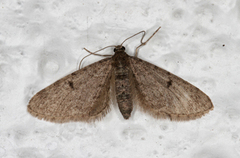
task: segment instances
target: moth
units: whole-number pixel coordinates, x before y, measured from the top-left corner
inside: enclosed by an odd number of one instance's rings
[[[139,47],[145,45],[155,34],[160,28],[160,27],[144,42],[145,31],[142,31],[128,38],[120,45],[107,47],[114,47],[114,55],[106,55],[108,57],[76,71],[64,77],[42,90],[32,97],[27,108],[29,113],[37,118],[59,123],[74,121],[78,121],[91,122],[103,118],[110,110],[110,101],[115,97],[120,111],[124,119],[128,119],[131,115],[133,109],[133,105],[136,105],[145,112],[156,118],[168,119],[177,121],[186,120],[190,120],[199,118],[214,108],[210,98],[200,90],[186,81],[167,71],[152,64],[137,58],[138,51]],[[135,56],[129,56],[125,51],[124,42],[140,33],[144,33],[141,39],[141,43],[136,49]],[[85,49],[91,54],[99,55],[97,51],[93,53]]]

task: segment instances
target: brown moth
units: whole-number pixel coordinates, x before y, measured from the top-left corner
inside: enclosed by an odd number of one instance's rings
[[[30,101],[28,107],[28,112],[37,118],[60,123],[74,121],[83,121],[88,122],[103,118],[110,110],[110,101],[112,97],[116,97],[117,103],[121,113],[126,120],[131,116],[133,105],[137,104],[143,111],[148,113],[156,118],[168,118],[175,121],[188,120],[199,118],[213,109],[213,105],[209,97],[200,90],[191,84],[167,71],[147,62],[137,58],[137,51],[139,47],[146,44],[160,28],[160,26],[147,41],[142,42],[146,31],[142,31],[128,38],[120,45],[115,46],[114,50],[115,54],[108,58],[99,61],[76,71],[64,77],[37,93]],[[141,40],[141,45],[137,47],[134,58],[126,54],[125,49],[122,45],[125,41],[140,33],[144,33]],[[99,55],[96,52],[92,53],[86,49],[91,54]],[[109,90],[114,88],[113,92]]]

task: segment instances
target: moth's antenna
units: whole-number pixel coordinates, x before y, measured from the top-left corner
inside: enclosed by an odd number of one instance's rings
[[[133,37],[141,33],[144,33],[145,36],[145,31],[141,31],[129,37],[122,42],[121,45],[122,46],[124,42]]]
[[[80,61],[79,68],[80,69],[82,62],[85,58],[91,55],[94,55],[107,57],[111,57],[113,55],[106,55],[96,54],[96,53],[105,49],[109,47],[117,47],[114,45],[109,45],[111,46],[107,46],[94,52],[92,52],[90,51],[85,48],[82,48],[85,50],[89,53],[91,53],[87,55]]]
[[[124,42],[125,42],[129,39],[141,33],[143,33],[141,40],[140,39],[141,44],[137,47],[135,51],[135,55],[133,56],[137,57],[138,53],[138,49],[142,46],[146,44],[158,31],[161,27],[160,27],[144,42],[142,41],[146,33],[145,31],[141,31],[129,37],[122,42],[121,45],[122,46]],[[90,51],[85,48],[83,49],[85,50],[89,53],[91,53],[87,55],[80,61],[79,68],[80,69],[82,62],[85,58],[93,54],[94,55],[107,57],[111,57],[113,55],[104,55],[96,54],[96,53],[105,49],[109,47],[116,47],[116,45],[109,45],[111,46],[107,46],[101,49],[94,52],[92,52]]]
[[[141,44],[136,48],[136,50],[135,50],[135,55],[134,56],[137,57],[138,54],[138,50],[141,46],[145,45],[159,30],[162,27],[159,27],[145,42],[142,41],[144,37],[146,32],[145,31],[141,31],[141,32],[137,33],[138,35],[140,33],[143,32],[143,36],[142,36],[141,40],[140,40]],[[125,42],[126,40],[124,41]],[[136,35],[136,34],[135,34]],[[134,36],[134,35],[133,35]]]

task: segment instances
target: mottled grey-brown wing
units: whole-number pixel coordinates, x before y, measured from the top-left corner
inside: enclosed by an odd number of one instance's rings
[[[40,119],[44,119],[52,122],[56,122],[60,123],[74,121],[83,121],[87,122],[102,118],[109,110],[109,98],[110,80],[112,72],[111,58],[107,58],[109,59],[104,59],[72,73],[66,76],[52,84],[46,88],[37,93],[30,101],[28,107],[28,112],[34,116]]]
[[[134,57],[130,57],[130,64],[136,84],[135,83],[137,99],[141,108],[146,112],[158,118],[169,118],[172,120],[189,120],[199,118],[209,111],[213,109],[213,105],[209,97],[200,90],[194,86],[180,78],[174,75],[169,72],[147,62]]]

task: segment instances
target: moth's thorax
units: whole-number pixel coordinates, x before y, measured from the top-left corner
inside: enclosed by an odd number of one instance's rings
[[[123,67],[128,67],[129,65],[128,56],[125,51],[125,47],[118,45],[120,46],[116,46],[114,50],[115,53],[112,58],[113,60],[113,67],[120,67],[118,66]]]
[[[119,107],[120,111],[125,119],[127,119],[130,117],[133,107],[132,102],[131,87],[130,82],[131,68],[130,70],[129,56],[126,54],[125,49],[123,46],[118,46],[114,49],[115,55],[111,58],[113,58],[113,64],[115,75],[115,85],[117,102]]]

